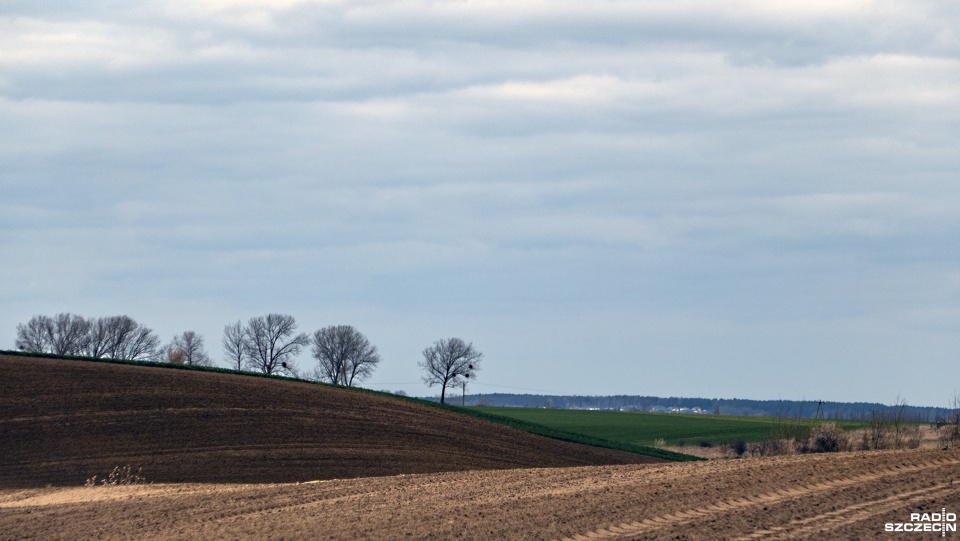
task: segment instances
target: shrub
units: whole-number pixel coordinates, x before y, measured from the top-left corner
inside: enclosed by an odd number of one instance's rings
[[[920,447],[922,443],[923,437],[922,431],[920,425],[913,424],[903,427],[904,443],[907,448],[911,449],[915,449]]]
[[[186,356],[184,352],[180,350],[176,349],[170,349],[167,353],[167,359],[171,364],[182,365],[186,362]]]
[[[942,447],[947,448],[951,448],[960,447],[960,396],[955,396],[953,400],[953,407],[946,417],[938,418],[936,426],[939,441]]]
[[[876,450],[914,448],[919,447],[922,442],[922,431],[918,423],[907,423],[900,412],[872,412],[863,432],[860,446],[861,450]]]
[[[729,444],[732,452],[737,456],[742,456],[746,453],[747,449],[747,445],[745,441],[741,438]]]
[[[837,452],[849,450],[849,441],[846,433],[834,424],[831,423],[822,425],[814,428],[811,433],[810,444],[806,451],[816,453]]]
[[[721,448],[725,457],[741,457],[748,451],[748,445],[743,438],[740,438],[732,441],[723,443]]]
[[[949,448],[960,447],[960,424],[948,424],[938,429],[938,439],[941,446],[945,448]]]
[[[750,444],[748,445],[746,450],[752,456],[758,457],[763,456],[775,456],[793,454],[793,440],[783,439],[771,439],[766,441]]]

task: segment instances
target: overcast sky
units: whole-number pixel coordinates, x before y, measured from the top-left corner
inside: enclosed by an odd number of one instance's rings
[[[217,361],[224,324],[274,312],[293,315],[307,333],[332,324],[352,324],[380,348],[383,363],[365,386],[422,395],[440,392],[423,385],[417,364],[424,348],[439,338],[461,337],[485,353],[482,370],[468,391],[804,399],[947,405],[960,386],[960,5],[946,0],[622,1],[543,0],[385,1],[204,0],[47,2],[6,0],[0,6],[0,349],[13,349],[17,325],[38,314],[130,315],[168,340],[185,329],[198,331]],[[313,368],[308,351],[299,367]]]

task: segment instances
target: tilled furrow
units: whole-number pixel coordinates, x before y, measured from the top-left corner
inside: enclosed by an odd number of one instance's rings
[[[714,515],[725,514],[761,505],[769,505],[814,494],[839,490],[860,484],[946,466],[960,464],[960,459],[948,459],[944,458],[908,465],[895,465],[853,477],[821,481],[788,490],[782,489],[762,494],[722,501],[694,509],[689,509],[629,523],[622,523],[614,530],[608,527],[597,529],[571,537],[565,537],[562,541],[571,541],[585,536],[590,539],[626,539],[647,533],[679,526]],[[902,496],[908,496],[912,493],[892,495],[890,502]],[[871,502],[867,502],[861,505],[869,507]],[[759,530],[758,534],[768,530]],[[887,502],[885,497],[881,502]]]
[[[895,510],[923,500],[945,496],[956,490],[951,484],[941,484],[898,494],[875,500],[854,504],[841,509],[806,518],[794,520],[787,525],[756,531],[750,534],[740,537],[735,541],[751,541],[760,539],[771,540],[781,540],[805,538],[815,534],[825,534],[839,527],[864,521],[875,516]]]

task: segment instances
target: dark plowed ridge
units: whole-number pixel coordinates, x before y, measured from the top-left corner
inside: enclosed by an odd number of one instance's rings
[[[0,355],[0,488],[27,488],[48,485],[80,485],[94,475],[104,476],[117,466],[134,466],[149,481],[159,483],[270,483],[452,471],[662,462],[657,459],[549,439],[409,401],[322,385],[236,375],[83,361]]]

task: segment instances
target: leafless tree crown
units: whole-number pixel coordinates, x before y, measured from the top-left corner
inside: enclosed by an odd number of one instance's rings
[[[128,316],[114,316],[88,319],[70,314],[59,314],[55,317],[35,316],[26,324],[18,325],[16,347],[25,351],[71,355],[82,355],[134,360],[154,360],[158,357],[160,340],[152,330],[134,320]]]
[[[144,360],[155,359],[156,353],[160,344],[160,340],[152,330],[138,323],[128,316],[114,316],[98,319],[98,324],[105,328],[107,341],[107,357],[119,359]]]
[[[61,313],[54,317],[44,316],[36,316],[26,323],[18,325],[15,346],[22,350],[36,352],[52,353],[62,355],[80,355],[84,353],[88,341],[91,322],[83,317],[67,313]]]
[[[222,344],[226,359],[229,366],[233,367],[237,370],[241,370],[247,362],[247,356],[245,346],[244,328],[240,320],[236,322],[225,326]]]
[[[419,363],[425,373],[423,380],[428,386],[441,385],[441,403],[445,403],[445,392],[447,387],[459,385],[462,381],[474,378],[483,354],[473,348],[472,343],[465,343],[462,339],[456,338],[441,339],[423,351],[424,360]]]
[[[294,334],[297,328],[296,320],[292,316],[279,314],[269,314],[265,316],[251,318],[244,330],[244,340],[243,347],[246,364],[253,370],[262,372],[266,374],[283,373],[294,373],[294,360],[305,345],[309,344],[309,337],[306,333]]]
[[[172,352],[180,352],[182,355],[182,364],[201,366],[212,366],[212,361],[206,352],[204,346],[204,340],[202,336],[193,331],[186,331],[181,334],[174,337],[170,344],[167,346],[168,358]]]
[[[311,338],[313,349],[313,355],[317,360],[316,375],[317,379],[340,385],[351,386],[357,381],[361,381],[372,374],[380,360],[377,350],[364,335],[350,325],[327,326],[315,332]]]

